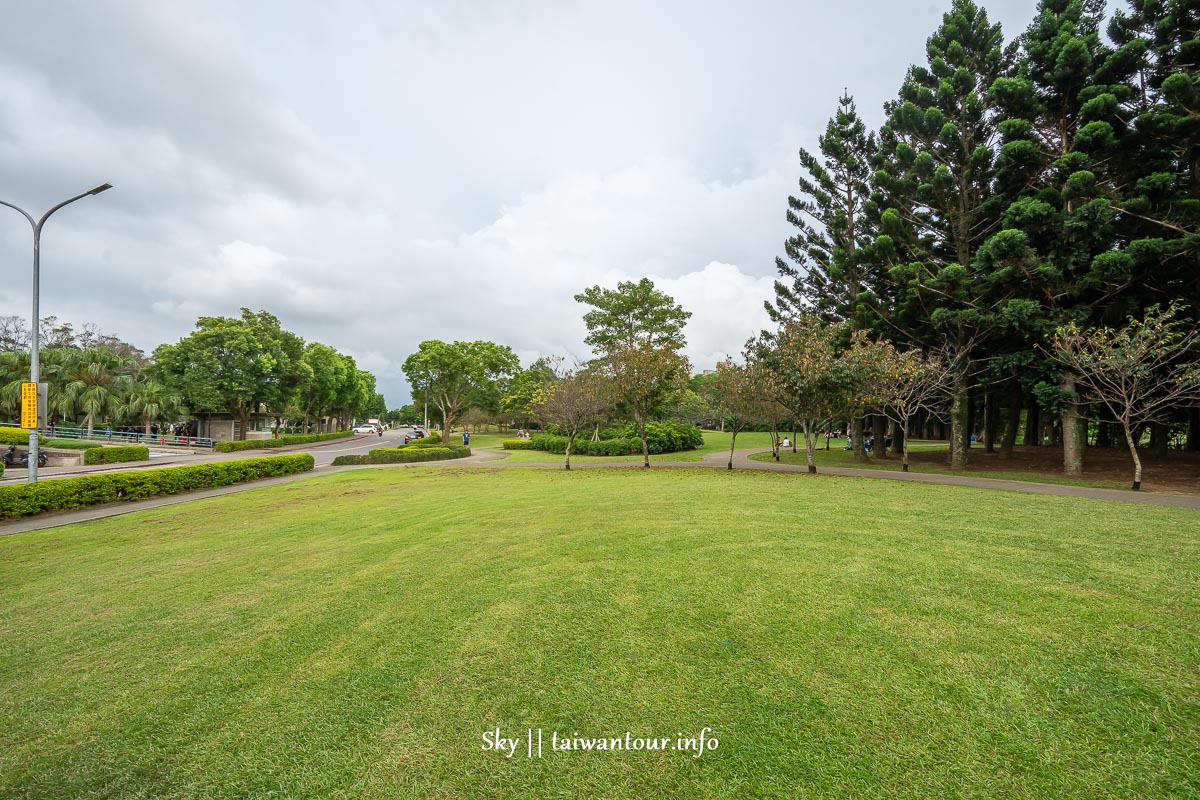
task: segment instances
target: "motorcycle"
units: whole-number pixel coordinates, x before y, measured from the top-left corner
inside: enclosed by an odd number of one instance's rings
[[[18,454],[16,444],[9,446],[7,451],[3,454],[2,460],[5,467],[28,467],[28,454]],[[38,463],[39,467],[45,467],[49,461],[45,451],[39,450],[38,455]]]

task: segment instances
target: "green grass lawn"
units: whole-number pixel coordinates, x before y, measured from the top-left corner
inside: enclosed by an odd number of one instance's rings
[[[358,470],[0,540],[0,797],[45,798],[492,798],[1196,797],[1200,792],[1200,514],[1182,509],[808,475],[673,469],[628,472],[445,468]],[[549,735],[693,738],[706,726],[721,744],[710,752],[549,752]],[[485,730],[522,740],[513,759],[482,748]],[[528,759],[523,738],[530,727],[546,732],[543,758]]]

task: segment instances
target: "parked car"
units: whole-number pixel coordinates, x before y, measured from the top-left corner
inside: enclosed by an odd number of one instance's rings
[[[373,434],[377,433],[376,426],[372,424],[366,424],[364,423],[353,428],[353,432],[359,434]]]

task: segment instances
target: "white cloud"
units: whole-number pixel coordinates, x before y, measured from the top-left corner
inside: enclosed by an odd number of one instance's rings
[[[784,219],[786,196],[795,190],[798,147],[811,148],[846,86],[873,125],[947,5],[852,0],[833,6],[751,0],[735,5],[615,0],[610,3],[245,3],[217,0],[203,5],[114,0],[101,4],[15,4],[0,33],[0,197],[38,211],[107,179],[115,189],[58,213],[43,237],[42,310],[66,320],[94,322],[148,350],[186,335],[199,315],[236,315],[240,306],[269,310],[299,335],[337,347],[374,371],[393,406],[407,394],[398,366],[423,338],[490,339],[512,345],[527,362],[540,353],[584,359],[582,311],[572,296],[588,286],[650,276],[692,313],[688,353],[698,369],[739,348],[766,323],[760,305],[771,293],[773,262],[790,230]],[[24,221],[0,208],[0,262],[17,266],[0,297],[4,313],[28,314],[29,238]],[[1037,0],[996,0],[989,8],[1011,37],[1027,24]],[[54,37],[27,36],[27,30],[52,30]]]

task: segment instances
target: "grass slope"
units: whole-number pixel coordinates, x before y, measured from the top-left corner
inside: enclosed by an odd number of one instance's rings
[[[360,470],[0,541],[0,797],[65,797],[638,797],[719,798],[792,797],[1194,797],[1200,790],[1196,743],[1200,738],[1200,550],[1196,512],[957,488],[793,475],[696,471],[497,471],[445,468]],[[692,736],[710,726],[721,746],[697,759],[685,752],[546,752],[540,760],[482,751],[482,733],[498,726],[513,738],[532,728],[588,736]]]

